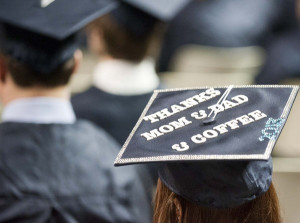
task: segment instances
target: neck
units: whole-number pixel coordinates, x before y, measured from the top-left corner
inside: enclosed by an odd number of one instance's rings
[[[151,92],[159,86],[159,78],[158,78],[154,68],[154,63],[150,60],[144,60],[138,63],[128,61],[119,59],[114,59],[112,60],[103,60],[95,67],[93,77],[93,84],[98,88],[108,93],[118,95],[139,95],[149,93]]]
[[[106,61],[111,61],[117,59],[113,57],[108,54],[104,54],[99,56],[99,60],[97,61],[101,62]]]
[[[29,88],[22,88],[16,87],[6,88],[5,94],[3,94],[2,102],[4,107],[11,102],[15,100],[33,97],[49,97],[62,99],[69,100],[70,96],[70,94],[69,90],[67,86],[60,86],[62,87],[48,88],[37,87]]]

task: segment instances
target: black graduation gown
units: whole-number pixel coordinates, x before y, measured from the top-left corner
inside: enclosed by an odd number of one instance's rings
[[[4,123],[0,124],[0,222],[25,223],[49,223],[53,222],[60,223],[74,223],[81,222],[88,223],[111,222],[115,223],[120,222],[151,222],[151,206],[149,202],[149,193],[145,191],[136,169],[132,166],[118,168],[112,166],[119,150],[117,144],[103,131],[84,121],[78,121],[74,124],[46,124]]]
[[[71,100],[76,116],[81,119],[85,119],[90,121],[101,127],[117,140],[122,146],[132,130],[139,118],[142,112],[150,98],[153,93],[148,93],[139,95],[127,96],[110,94],[103,91],[95,87],[91,87],[86,91],[82,93],[75,95]]]
[[[117,140],[122,145],[123,145],[137,122],[143,110],[147,104],[153,92],[144,94],[128,96],[109,94],[95,87],[92,87],[87,90],[72,97],[71,101],[77,118],[88,120],[101,127]],[[158,175],[157,174],[157,165],[151,164],[147,164],[139,167],[140,172],[150,173],[152,180],[152,187],[155,187]],[[159,88],[163,87],[161,84]]]

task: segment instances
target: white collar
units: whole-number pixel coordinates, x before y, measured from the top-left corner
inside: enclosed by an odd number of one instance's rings
[[[48,124],[52,123],[67,124],[71,124],[75,122],[76,118],[70,102],[66,100],[56,98],[44,97],[33,97],[31,98],[27,98],[15,100],[8,104],[4,109],[2,115],[2,122],[22,122],[29,123]]]
[[[154,67],[154,63],[149,60],[145,60],[139,63],[134,63],[122,60],[109,60],[98,63],[94,71],[93,78],[93,84],[98,88],[104,91],[112,94],[121,95],[135,95],[147,93],[151,92],[159,86],[159,79],[156,74]]]

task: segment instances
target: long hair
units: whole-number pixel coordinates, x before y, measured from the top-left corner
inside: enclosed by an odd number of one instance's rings
[[[255,199],[236,208],[221,208],[223,209],[205,207],[191,202],[176,194],[169,189],[158,179],[157,189],[156,191],[153,223],[281,223],[278,198],[273,184],[272,184],[267,192]]]

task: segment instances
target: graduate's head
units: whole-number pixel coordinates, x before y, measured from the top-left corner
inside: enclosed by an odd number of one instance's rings
[[[152,45],[153,36],[155,35],[155,28],[158,22],[158,21],[167,22],[171,20],[190,0],[150,0],[152,1],[144,0],[120,0],[119,6],[109,14],[97,20],[90,26],[89,33],[89,41],[90,47],[94,52],[117,59],[127,60],[133,62],[138,62],[144,59],[148,54],[149,47]]]
[[[153,31],[157,20],[152,16],[123,2],[117,9],[116,9],[110,13],[98,19],[91,24],[88,29],[89,43],[90,49],[96,53],[104,56],[106,55],[115,59],[119,59],[134,62],[139,62],[146,57],[153,35]]]
[[[255,199],[241,205],[231,208],[216,208],[204,206],[188,200],[170,190],[160,179],[158,181],[155,199],[154,216],[153,223],[187,223],[194,222],[209,223],[213,222],[218,223],[270,223],[268,222],[277,223],[281,223],[279,204],[274,186],[271,184],[267,192],[256,198]]]
[[[50,1],[40,0],[30,0],[26,1],[12,0],[2,0],[0,10],[0,25],[2,30],[0,34],[1,64],[1,79],[5,84],[6,74],[10,77],[17,86],[24,88],[36,87],[45,88],[51,88],[64,86],[68,83],[71,76],[76,70],[79,64],[81,54],[78,50],[78,33],[80,29],[95,19],[107,13],[116,7],[117,3],[112,0],[87,0],[83,1],[79,0],[54,0]]]
[[[272,184],[272,158],[268,160],[216,160],[196,162],[178,162],[162,164],[159,170],[159,179],[156,192],[154,218],[154,223],[184,223],[195,222],[208,223],[212,222],[223,223],[255,223],[257,222],[266,223],[270,222],[275,223],[281,223],[279,206],[276,192]]]
[[[272,185],[272,160],[271,153],[288,117],[291,108],[299,90],[298,86],[285,85],[271,86],[266,85],[236,86],[229,86],[210,88],[204,87],[189,89],[171,89],[155,90],[136,125],[124,145],[115,161],[115,165],[140,164],[151,162],[157,162],[159,179],[155,203],[154,223],[187,223],[192,222],[241,223],[268,222],[277,223],[281,222],[276,194]]]
[[[72,74],[76,72],[81,58],[81,52],[77,50],[78,46],[77,35],[73,34],[67,38],[62,40],[58,40],[44,35],[21,28],[8,24],[1,24],[4,34],[4,43],[1,51],[2,65],[2,70],[7,72],[6,73],[2,72],[2,79],[5,81],[7,74],[17,86],[23,88],[39,87],[46,88],[53,88],[67,85]]]

